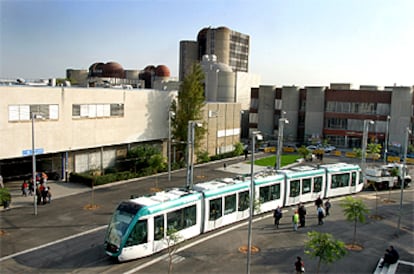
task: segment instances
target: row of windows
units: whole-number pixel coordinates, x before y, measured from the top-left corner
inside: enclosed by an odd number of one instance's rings
[[[76,104],[72,105],[72,117],[87,118],[111,117],[123,117],[124,115],[124,104]]]
[[[242,192],[228,195],[224,197],[224,210],[223,207],[222,198],[213,199],[209,201],[209,220],[213,221],[218,219],[224,215],[230,214],[236,211],[243,211],[249,208],[249,191]],[[167,214],[167,226],[169,230],[178,231],[189,227],[196,224],[196,204],[188,207],[176,210]],[[302,181],[302,194],[310,193],[312,190],[316,193],[322,191],[323,176],[319,176],[312,178],[307,178],[300,180],[292,180],[290,183],[290,197],[296,197],[300,195],[300,186]],[[140,220],[135,226],[127,241],[126,246],[136,245],[147,242],[147,220]],[[357,173],[352,171],[351,175],[346,173],[332,175],[331,186],[332,189],[351,185],[356,186]],[[280,199],[280,183],[274,185],[259,187],[259,198],[262,203]],[[161,240],[164,236],[164,215],[154,216],[154,240]],[[239,202],[237,207],[237,194]]]
[[[59,120],[59,105],[40,104],[38,105],[9,105],[8,110],[8,121],[27,121],[31,120],[32,113],[41,118],[47,120]],[[109,117],[124,117],[124,104],[73,104],[72,107],[72,117],[79,118],[86,118]]]
[[[8,118],[9,121],[27,121],[31,120],[32,113],[39,117],[43,119],[47,119],[56,120],[59,118],[59,105],[40,104],[38,105],[9,105],[8,110],[9,117]]]
[[[319,176],[318,177],[310,178],[302,179],[302,194],[310,193],[312,190],[316,193],[321,191],[322,189],[323,176]],[[293,180],[291,181],[290,182],[290,197],[296,197],[300,195],[300,184],[301,180]],[[312,181],[313,183],[313,189],[312,186]]]
[[[364,120],[352,119],[350,119],[330,118],[325,120],[325,127],[327,128],[348,130],[359,131],[363,130]],[[381,121],[377,120],[369,129],[370,132],[384,132],[386,131],[387,123],[386,121]]]
[[[328,112],[349,113],[368,114],[387,115],[390,111],[390,104],[372,103],[350,102],[327,101],[326,104],[326,111]]]

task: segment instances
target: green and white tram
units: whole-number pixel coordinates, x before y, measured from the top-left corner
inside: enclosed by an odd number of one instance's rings
[[[104,244],[106,253],[120,261],[131,260],[151,255],[168,247],[168,231],[175,231],[178,241],[183,241],[201,234],[248,218],[250,213],[249,206],[251,178],[250,175],[213,180],[196,184],[192,190],[176,188],[155,193],[154,194],[122,201],[116,209],[108,226]],[[260,210],[254,214],[272,211],[278,206],[289,206],[314,201],[317,197],[326,198],[356,193],[363,189],[363,185],[360,166],[351,164],[340,163],[315,166],[300,166],[288,169],[279,170],[269,169],[255,173],[253,179],[255,200],[260,200]]]

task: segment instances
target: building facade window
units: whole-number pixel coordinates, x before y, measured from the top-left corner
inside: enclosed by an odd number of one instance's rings
[[[42,117],[42,119],[47,120],[59,120],[59,105],[37,104],[35,105],[9,105],[8,110],[8,122],[23,121],[27,121],[31,120],[31,114],[33,113],[37,115]]]
[[[73,104],[72,107],[72,118],[94,118],[115,117],[124,117],[124,104]]]

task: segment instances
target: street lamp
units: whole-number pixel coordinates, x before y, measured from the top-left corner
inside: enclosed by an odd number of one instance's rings
[[[194,164],[193,163],[194,147],[195,131],[195,127],[202,127],[202,124],[196,121],[189,120],[191,121],[188,121],[187,144],[187,175],[186,186],[188,189],[192,189],[193,185]]]
[[[363,133],[362,148],[361,165],[364,178],[365,178],[366,160],[366,150],[368,137],[369,125],[372,124],[370,125],[374,124],[374,121],[372,120],[364,120]]]
[[[401,186],[400,199],[400,205],[398,223],[398,230],[397,234],[400,230],[400,226],[402,213],[403,199],[403,191],[405,183],[405,178],[407,173],[406,162],[407,157],[408,143],[409,136],[412,132],[407,126],[406,131],[405,142],[404,149],[403,168],[401,178],[401,183],[400,181]]]
[[[251,258],[252,236],[252,222],[254,211],[254,196],[255,198],[254,191],[254,161],[255,147],[255,143],[256,137],[259,141],[263,139],[263,137],[260,133],[260,131],[256,131],[252,132],[252,143],[251,164],[251,173],[250,180],[251,178],[250,187],[249,209],[250,213],[249,216],[248,237],[247,268],[247,274],[250,274],[250,263]]]
[[[391,117],[388,114],[386,122],[386,132],[384,146],[384,164],[388,163],[387,162],[388,145],[389,133],[389,125]]]
[[[171,181],[171,120],[175,115],[176,114],[172,111],[169,111],[168,116],[168,131],[169,129],[168,136],[168,180]]]
[[[283,142],[283,136],[284,124],[288,124],[290,122],[285,118],[281,118],[279,119],[278,132],[278,138],[277,153],[277,157],[275,165],[276,170],[280,169],[280,163],[282,150]]]
[[[35,143],[35,139],[34,120],[37,118],[41,118],[43,117],[32,112],[31,114],[32,128],[32,178],[34,194],[34,215],[37,215],[37,197],[36,192],[37,188],[36,179],[36,160]]]

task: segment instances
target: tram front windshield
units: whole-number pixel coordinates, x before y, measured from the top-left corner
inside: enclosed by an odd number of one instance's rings
[[[129,225],[138,211],[140,210],[142,206],[128,201],[123,201],[118,207],[113,215],[110,223],[108,229],[107,238],[107,242],[108,242],[120,248],[122,237],[124,236]]]

